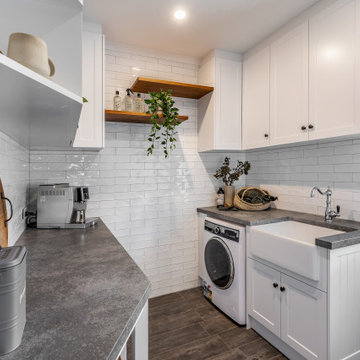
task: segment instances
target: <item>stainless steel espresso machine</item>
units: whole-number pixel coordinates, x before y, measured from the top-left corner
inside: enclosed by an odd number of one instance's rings
[[[71,186],[67,183],[59,184],[40,185],[38,189],[37,206],[37,228],[86,228],[96,224],[99,218],[86,218],[86,212],[87,202],[89,199],[89,191],[88,187],[83,187]]]

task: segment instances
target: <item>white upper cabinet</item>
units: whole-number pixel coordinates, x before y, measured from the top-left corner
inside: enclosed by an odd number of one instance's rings
[[[245,149],[255,148],[269,145],[270,124],[269,123],[269,104],[270,60],[270,55],[269,46],[245,59],[243,63],[243,102],[242,117],[243,125],[242,129],[243,147]]]
[[[337,0],[310,12],[305,21],[300,25],[294,23],[294,27],[288,26],[289,30],[280,30],[278,34],[265,41],[263,47],[258,47],[256,55],[245,56],[243,90],[243,149],[258,148],[270,145],[288,144],[311,140],[360,134],[360,0]],[[266,99],[268,95],[269,101],[269,115],[270,121],[269,140],[263,138],[268,108]],[[266,75],[266,54],[270,46],[270,76]],[[269,91],[267,96],[267,85],[269,85]]]
[[[303,141],[308,139],[307,127],[308,125],[308,23],[306,22],[287,33],[276,41],[271,44],[270,49],[271,56],[270,65],[270,144],[275,145]]]
[[[317,139],[358,133],[360,129],[360,97],[360,61],[359,57],[360,45],[360,2],[356,0],[341,0],[310,19],[309,36],[309,82],[310,88],[309,107],[309,123],[314,127],[309,133],[309,139]]]
[[[105,125],[104,121],[103,90],[103,64],[104,52],[103,35],[98,33],[88,32],[83,32],[83,42],[82,46],[83,52],[83,61],[82,94],[88,101],[83,106],[77,131],[74,143],[74,147],[87,148],[104,148],[104,131]]]
[[[241,55],[217,50],[213,50],[202,62],[199,72],[199,84],[214,86],[215,90],[211,93],[199,99],[198,106],[199,112],[198,135],[198,151],[225,150],[241,150],[241,76],[242,70]]]

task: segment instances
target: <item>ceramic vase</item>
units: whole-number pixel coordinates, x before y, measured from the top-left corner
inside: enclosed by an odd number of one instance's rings
[[[226,207],[230,207],[233,206],[233,202],[235,193],[235,189],[234,186],[224,186],[225,199],[224,203],[225,202],[224,206]]]

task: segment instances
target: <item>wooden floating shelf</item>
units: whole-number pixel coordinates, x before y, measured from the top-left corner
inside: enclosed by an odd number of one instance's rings
[[[134,123],[140,123],[151,124],[151,115],[149,114],[136,112],[120,111],[109,110],[105,110],[105,121],[110,122]],[[179,116],[178,119],[179,122],[183,122],[187,120],[188,120],[188,116]],[[161,118],[160,121],[158,122],[161,122]]]
[[[134,92],[142,93],[157,92],[161,90],[172,90],[171,95],[175,97],[198,99],[211,92],[215,89],[209,86],[205,86],[193,84],[184,83],[169,81],[147,78],[142,77],[138,77],[130,89]]]

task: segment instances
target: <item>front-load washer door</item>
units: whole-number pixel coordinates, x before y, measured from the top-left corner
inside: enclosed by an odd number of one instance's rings
[[[205,247],[204,256],[204,260],[206,269],[209,276],[211,280],[215,285],[217,287],[221,289],[226,289],[230,287],[233,281],[234,277],[234,264],[232,256],[230,251],[227,245],[221,238],[217,237],[212,237],[207,243]]]

